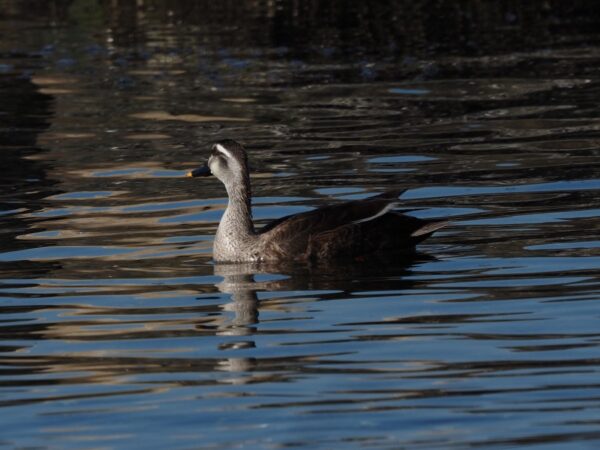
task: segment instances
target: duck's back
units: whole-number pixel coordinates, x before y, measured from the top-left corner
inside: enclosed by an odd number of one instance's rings
[[[309,259],[330,259],[367,257],[375,254],[386,253],[409,254],[414,253],[416,245],[442,227],[446,226],[447,222],[428,221],[394,212],[390,212],[373,220],[360,223],[353,223],[311,236],[307,252]]]
[[[282,218],[268,224],[259,232],[263,247],[262,253],[265,259],[291,259],[302,260],[348,258],[355,258],[383,252],[409,253],[414,251],[415,245],[446,224],[445,222],[427,221],[395,212],[391,210],[397,203],[390,201],[390,196],[383,195],[360,201],[355,201],[324,207],[311,211]]]

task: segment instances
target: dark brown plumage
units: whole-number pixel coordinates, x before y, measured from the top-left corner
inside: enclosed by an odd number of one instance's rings
[[[289,254],[298,255],[298,259],[325,259],[365,257],[379,252],[412,253],[416,245],[447,224],[447,222],[421,220],[389,209],[397,203],[397,197],[401,192],[391,191],[368,199],[345,202],[282,218],[267,224],[257,234],[264,236],[267,243],[265,249],[266,253],[282,255]]]

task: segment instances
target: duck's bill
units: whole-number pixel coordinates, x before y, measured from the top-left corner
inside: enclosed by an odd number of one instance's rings
[[[205,165],[187,172],[187,176],[190,177],[197,177],[210,176],[211,174],[210,167],[209,169],[208,165]]]

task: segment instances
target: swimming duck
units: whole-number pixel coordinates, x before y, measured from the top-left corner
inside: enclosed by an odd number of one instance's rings
[[[415,252],[415,245],[446,225],[445,221],[422,220],[396,211],[401,190],[390,191],[362,200],[357,200],[321,207],[313,210],[276,219],[256,230],[252,221],[251,202],[251,189],[247,153],[241,144],[233,140],[224,140],[214,144],[209,159],[205,165],[191,171],[186,175],[193,177],[214,175],[224,184],[230,200],[218,226],[213,245],[213,259],[218,262],[236,262],[298,260],[303,261],[329,260],[339,258],[349,258],[360,259],[383,252],[393,252],[401,254],[409,254]]]

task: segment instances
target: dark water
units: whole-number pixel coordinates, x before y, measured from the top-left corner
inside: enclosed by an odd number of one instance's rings
[[[0,0],[0,447],[5,448],[451,448],[597,449],[600,445],[600,220],[600,20],[595,2],[391,2],[33,2]],[[451,218],[454,224],[421,245],[416,260],[310,267],[300,265],[216,266],[211,262],[212,237],[225,204],[224,189],[215,179],[189,180],[181,175],[205,159],[210,142],[227,137],[246,143],[253,167],[254,213],[258,222],[328,203],[394,188],[407,189],[401,199],[423,217]]]

